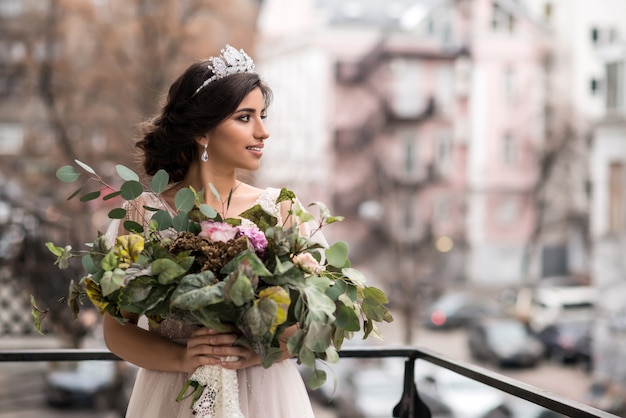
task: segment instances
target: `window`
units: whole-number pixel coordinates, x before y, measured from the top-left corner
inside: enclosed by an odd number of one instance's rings
[[[440,133],[437,140],[435,154],[436,164],[442,171],[446,171],[449,167],[451,163],[452,155],[452,141],[450,133],[447,131],[445,131]]]
[[[434,210],[433,217],[438,221],[445,221],[450,219],[450,199],[446,196],[440,196],[435,199],[434,206]]]
[[[415,142],[413,135],[408,133],[405,134],[404,143],[405,152],[404,157],[404,170],[405,174],[409,176],[413,174],[416,169]]]
[[[552,4],[548,2],[544,6],[544,20],[547,24],[548,23],[551,21],[553,13],[553,8]]]
[[[624,96],[626,88],[624,81],[624,62],[616,62],[607,64],[606,69],[606,103],[607,109],[618,109],[624,107]]]
[[[421,67],[417,60],[396,59],[391,62],[390,67],[394,81],[393,95],[394,101],[394,110],[401,116],[412,116],[416,115],[423,109],[424,101],[420,84],[421,76]]]
[[[516,222],[518,218],[519,214],[518,199],[514,196],[504,197],[501,201],[498,208],[497,219],[503,224],[510,224]]]
[[[516,141],[512,133],[508,132],[503,136],[502,149],[503,162],[508,165],[513,165],[517,163],[518,159],[518,149]]]
[[[596,78],[592,78],[590,81],[590,91],[591,95],[595,95],[598,93],[599,89],[599,82]]]
[[[515,29],[515,17],[504,9],[498,3],[494,1],[492,5],[492,21],[491,21],[493,32],[500,32],[513,33]]]
[[[504,71],[504,90],[507,101],[511,102],[515,98],[516,90],[516,75],[515,70],[511,67],[507,66]]]
[[[618,233],[624,230],[624,186],[624,164],[621,162],[612,162],[609,167],[609,220],[609,233]]]
[[[594,45],[599,43],[600,34],[598,28],[592,27],[591,30],[591,40]]]

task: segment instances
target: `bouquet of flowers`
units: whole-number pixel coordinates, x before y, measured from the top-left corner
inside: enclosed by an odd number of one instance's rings
[[[241,332],[243,343],[248,344],[259,356],[265,368],[281,357],[280,338],[286,328],[297,325],[298,329],[287,341],[288,350],[299,363],[314,369],[306,384],[314,390],[326,380],[325,371],[316,369],[316,359],[336,363],[343,340],[362,330],[363,338],[381,336],[375,322],[391,322],[392,318],[386,307],[387,297],[380,289],[367,285],[363,275],[350,265],[347,243],[341,241],[325,247],[315,237],[323,227],[343,219],[332,215],[323,203],[314,203],[320,213],[318,219],[302,207],[293,192],[286,189],[280,191],[276,203],[289,202],[291,223],[278,224],[277,218],[257,205],[234,218],[224,218],[220,213],[203,202],[203,192],[183,187],[175,196],[177,215],[172,217],[167,210],[144,207],[151,215],[144,225],[126,219],[123,225],[128,234],[118,236],[112,243],[102,233],[82,252],[48,243],[47,247],[57,258],[58,268],[67,268],[72,257],[81,257],[86,275],[77,282],[71,281],[67,301],[76,318],[85,295],[102,314],[107,313],[122,323],[126,321],[120,311],[144,315],[154,324],[169,318],[222,331],[234,326]],[[162,169],[153,178],[147,192],[136,173],[124,166],[116,166],[117,172],[123,181],[119,189],[112,188],[89,166],[77,160],[77,165],[87,173],[89,182],[95,181],[100,189],[82,193],[82,187],[71,195],[85,201],[101,198],[107,200],[120,195],[126,203],[109,212],[109,218],[123,220],[134,201],[144,193],[160,194],[169,184],[169,176]],[[197,370],[182,389],[179,401],[191,386],[194,406],[208,384],[205,370]],[[74,182],[82,176],[74,166],[63,166],[57,172],[57,177],[63,182]],[[39,309],[31,297],[36,327],[39,331],[46,312]],[[313,225],[309,233],[303,234],[303,225]],[[214,187],[209,184],[209,190],[221,201]]]

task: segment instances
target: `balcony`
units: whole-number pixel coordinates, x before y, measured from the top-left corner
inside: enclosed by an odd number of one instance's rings
[[[347,349],[340,352],[341,358],[404,358],[404,371],[403,392],[397,404],[389,414],[394,417],[405,418],[421,418],[430,416],[430,412],[424,403],[420,402],[418,389],[415,384],[415,362],[419,359],[462,375],[468,378],[504,392],[514,397],[528,401],[557,413],[572,417],[592,417],[617,418],[617,416],[569,399],[552,394],[532,386],[501,375],[478,366],[455,360],[426,349],[411,347],[400,347],[396,348],[385,348]],[[114,360],[120,360],[115,355],[106,350],[68,349],[56,350],[0,350],[0,363],[15,362],[39,362],[82,361],[93,360],[97,361]]]

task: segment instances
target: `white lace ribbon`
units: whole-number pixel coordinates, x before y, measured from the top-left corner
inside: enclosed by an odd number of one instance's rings
[[[212,366],[201,366],[195,370],[189,379],[199,382],[204,388],[202,394],[192,407],[196,417],[203,418],[244,418],[239,406],[237,371],[214,365]],[[235,361],[239,359],[234,356],[228,356],[225,361]]]

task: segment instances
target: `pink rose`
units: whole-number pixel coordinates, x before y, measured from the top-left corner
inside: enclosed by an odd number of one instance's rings
[[[239,227],[239,232],[243,235],[247,237],[250,243],[257,254],[262,258],[268,245],[267,239],[263,232],[255,226],[245,226]]]
[[[226,242],[235,238],[238,232],[238,228],[226,223],[220,222],[208,221],[204,221],[200,223],[202,231],[198,235],[202,237],[206,238],[214,242]]]
[[[292,258],[293,263],[297,266],[302,270],[307,273],[313,274],[318,272],[321,268],[317,260],[313,256],[312,254],[307,252],[308,253],[302,253],[298,254]]]

